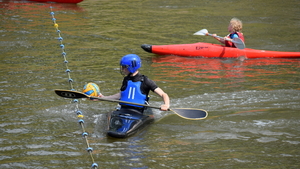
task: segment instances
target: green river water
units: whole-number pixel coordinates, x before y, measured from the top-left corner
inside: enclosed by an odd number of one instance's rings
[[[226,36],[229,20],[233,17],[237,17],[243,21],[243,32],[245,36],[247,48],[281,51],[300,52],[300,2],[296,0],[281,1],[277,0],[253,0],[249,1],[227,0],[220,1],[198,0],[129,0],[125,1],[109,0],[85,0],[79,4],[39,3],[24,1],[14,1],[0,0],[0,56],[1,60],[0,67],[1,116],[0,121],[0,168],[90,168],[94,161],[86,150],[87,146],[76,114],[76,105],[69,100],[56,96],[53,89],[70,89],[66,69],[50,14],[51,5],[61,31],[74,86],[79,91],[86,82],[94,82],[98,84],[102,93],[107,96],[118,92],[123,78],[119,71],[119,60],[124,54],[134,53],[139,55],[144,63],[140,71],[155,81],[171,97],[171,108],[198,108],[207,110],[209,114],[205,120],[196,121],[183,119],[169,112],[154,110],[156,121],[140,133],[125,139],[108,138],[105,134],[106,119],[105,115],[115,107],[115,103],[80,100],[78,107],[83,112],[85,129],[88,133],[88,141],[93,150],[92,156],[100,168],[133,169],[184,168],[203,168],[207,169],[224,168],[252,168],[295,169],[300,167],[300,59],[247,59],[243,61],[233,59],[207,58],[187,58],[175,56],[161,56],[145,52],[140,48],[140,44],[152,44],[157,45],[194,43],[199,42],[218,43],[214,38],[192,35],[205,27],[211,33],[216,33],[220,36]],[[151,105],[158,106],[162,103],[159,97],[151,93]]]

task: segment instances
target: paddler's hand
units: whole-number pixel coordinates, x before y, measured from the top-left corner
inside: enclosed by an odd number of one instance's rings
[[[220,38],[217,37],[217,34],[212,34],[215,39],[219,41],[220,41]]]
[[[160,110],[164,111],[168,111],[169,107],[169,105],[167,105],[163,104],[162,106],[161,104]]]
[[[101,93],[96,97],[104,97]],[[97,101],[97,99],[94,99],[90,98],[89,100],[93,101]]]

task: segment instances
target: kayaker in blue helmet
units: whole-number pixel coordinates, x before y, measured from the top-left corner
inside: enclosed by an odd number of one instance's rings
[[[124,56],[123,56],[120,61],[120,67],[121,65],[120,72],[126,77],[124,77],[122,85],[119,92],[113,95],[107,96],[100,94],[99,97],[103,97],[104,98],[120,100],[130,102],[141,104],[147,104],[149,92],[150,90],[159,95],[162,99],[164,103],[160,106],[161,110],[166,111],[168,110],[170,106],[170,102],[168,94],[164,92],[161,88],[158,87],[154,81],[150,80],[147,76],[140,74],[138,69],[140,68],[142,64],[139,56],[135,54],[129,54]],[[143,108],[142,106],[120,103],[121,107],[121,109],[126,107],[127,108],[129,107],[139,109]]]
[[[226,36],[225,37],[225,38],[229,38],[231,39],[235,38],[239,38],[244,42],[245,42],[243,33],[241,32],[242,28],[242,21],[237,18],[232,18],[230,21],[230,22],[228,26],[228,32],[231,32]],[[232,42],[224,40],[223,38],[214,37],[215,39],[224,44],[226,45],[224,46],[231,47],[235,47],[235,46]],[[212,35],[216,36],[218,35],[214,34]]]

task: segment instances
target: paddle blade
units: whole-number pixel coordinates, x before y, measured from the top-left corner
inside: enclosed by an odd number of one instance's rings
[[[175,113],[179,116],[186,119],[193,120],[198,120],[205,119],[208,115],[208,114],[205,110],[199,109],[183,108],[173,108],[175,109],[170,109],[170,111],[173,111]]]
[[[194,35],[201,35],[205,36],[208,32],[208,30],[207,29],[203,29],[193,34]]]
[[[89,98],[89,96],[83,93],[75,91],[68,90],[56,89],[55,88],[55,93],[59,96],[67,98],[71,98],[75,99],[82,98]]]
[[[244,49],[245,48],[245,44],[244,43],[240,38],[233,38],[232,41],[237,48],[240,49]]]

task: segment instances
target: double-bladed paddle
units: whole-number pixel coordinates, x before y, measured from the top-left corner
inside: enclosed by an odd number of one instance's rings
[[[160,107],[158,107],[142,104],[134,103],[125,101],[110,99],[101,98],[101,97],[90,96],[86,94],[81,92],[68,90],[56,89],[55,92],[58,95],[62,97],[76,99],[83,98],[87,98],[95,100],[105,101],[121,103],[129,104],[147,107],[158,109],[160,109]],[[183,108],[177,108],[173,109],[170,109],[168,110],[173,112],[177,115],[185,119],[194,120],[199,120],[204,119],[206,118],[208,114],[207,111],[201,109]]]
[[[225,40],[230,41],[239,49],[244,49],[245,47],[245,45],[243,41],[239,38],[233,38],[233,39],[221,37],[219,36],[215,36],[212,34],[208,33],[208,30],[207,29],[203,29],[193,34],[194,35],[210,36],[220,38]]]

